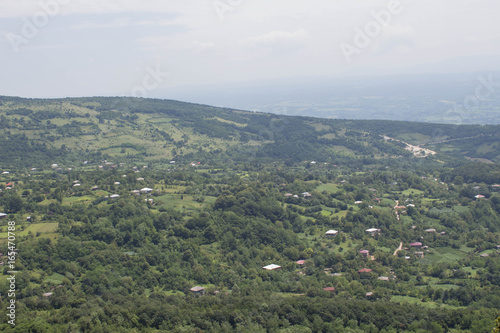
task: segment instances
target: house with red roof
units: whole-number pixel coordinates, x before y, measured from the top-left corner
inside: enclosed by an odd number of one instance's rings
[[[369,256],[369,251],[367,250],[360,250],[359,252],[362,256],[367,257]]]

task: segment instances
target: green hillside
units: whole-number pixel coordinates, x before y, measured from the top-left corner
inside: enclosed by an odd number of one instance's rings
[[[166,100],[96,97],[92,98],[70,98],[53,100],[27,99],[1,96],[0,117],[0,161],[2,168],[31,167],[45,167],[54,163],[70,166],[79,166],[85,159],[94,162],[107,159],[115,163],[131,161],[167,162],[171,160],[179,160],[187,162],[191,159],[220,160],[222,156],[234,162],[248,161],[249,157],[292,162],[308,160],[318,160],[329,162],[334,160],[411,158],[413,154],[404,149],[407,143],[424,147],[438,153],[428,159],[444,162],[454,162],[469,159],[487,162],[498,162],[500,154],[499,126],[460,126],[388,121],[350,121],[260,114]],[[384,140],[383,135],[402,141]]]
[[[498,126],[449,126],[407,122],[334,120],[261,114],[172,101],[107,98],[36,100],[2,97],[0,145],[0,261],[0,317],[11,319],[8,307],[15,299],[15,322],[0,321],[1,332],[185,332],[342,333],[449,332],[483,333],[491,331],[500,312],[500,167],[498,163]]]

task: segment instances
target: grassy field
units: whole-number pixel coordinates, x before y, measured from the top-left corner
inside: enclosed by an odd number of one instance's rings
[[[38,236],[45,238],[57,239],[57,234],[56,232],[58,228],[58,223],[38,223],[30,225],[22,231],[15,232],[16,237],[29,235],[30,233],[34,236],[41,234]],[[5,240],[8,236],[8,232],[0,232],[0,240]]]
[[[415,195],[423,195],[424,193],[425,192],[417,189],[410,188],[402,192],[402,194],[406,196]]]
[[[57,273],[53,273],[51,276],[47,276],[43,281],[43,282],[56,285],[60,285],[62,283],[62,279],[65,277],[62,275]]]
[[[431,250],[431,252],[425,255],[425,259],[421,260],[424,262],[437,263],[439,262],[452,263],[458,262],[457,261],[466,257],[468,253],[458,249],[454,249],[449,247],[444,247],[440,248],[435,248]]]
[[[330,183],[326,183],[328,184],[322,184],[317,187],[316,190],[320,192],[327,191],[325,192],[333,193],[338,192],[338,185],[336,184]]]
[[[198,202],[194,200],[195,198],[194,196],[186,194],[166,194],[156,198],[155,201],[158,204],[159,208],[172,209],[180,211],[192,212],[197,211],[208,205],[215,203],[216,197],[205,196],[205,200],[202,202]]]
[[[421,301],[421,299],[413,297],[407,296],[393,296],[392,298],[391,296],[391,301],[399,303],[405,303],[416,304],[430,308],[446,308],[453,309],[464,308],[466,307],[461,307],[453,306],[446,304],[439,303],[431,301],[424,301],[426,302]]]

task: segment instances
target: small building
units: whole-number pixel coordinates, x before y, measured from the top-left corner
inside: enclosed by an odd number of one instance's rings
[[[484,254],[480,254],[480,257],[486,258],[484,257],[489,257],[489,254],[487,253],[482,253]]]
[[[335,288],[333,287],[326,287],[322,289],[325,291],[330,292],[335,292]]]
[[[291,193],[288,193],[284,194],[284,197],[291,197],[294,195]]]
[[[3,219],[7,217],[9,215],[5,213],[0,213],[0,219]]]
[[[416,248],[420,248],[422,247],[422,243],[420,242],[413,242],[415,243],[410,243],[410,247]]]
[[[416,257],[420,259],[424,258],[424,253],[422,252],[416,252],[414,253]]]
[[[98,186],[95,186],[91,188],[92,191],[96,191],[100,189],[99,188]]]
[[[296,264],[300,265],[304,265],[306,261],[304,260],[299,260],[295,262]]]
[[[154,190],[150,188],[147,188],[147,187],[142,189],[141,188],[140,192],[146,194],[148,194],[152,192]]]
[[[486,196],[482,195],[479,194],[474,197],[477,199],[486,198],[484,197]]]
[[[206,292],[204,287],[198,286],[196,286],[190,289],[190,291],[195,295],[205,295],[205,291]]]
[[[425,232],[432,233],[432,232],[436,232],[436,229],[430,228],[431,229],[426,229]]]
[[[262,267],[263,269],[271,271],[277,270],[281,269],[281,266],[275,264],[272,264]]]
[[[361,269],[357,272],[360,273],[371,273],[372,271],[372,269],[366,268],[362,268],[364,269]]]
[[[375,294],[372,292],[367,292],[366,295],[366,297],[370,298],[371,297]]]
[[[112,194],[114,195],[110,195],[109,198],[114,199],[118,198],[121,196],[117,194]]]
[[[389,277],[383,276],[381,276],[377,278],[378,280],[385,281],[389,281]]]
[[[362,256],[367,257],[369,256],[369,251],[367,250],[360,250],[359,252]]]
[[[52,292],[49,292],[45,293],[41,296],[45,297],[49,297],[53,295],[53,293]]]
[[[358,205],[363,203],[363,201],[355,201],[354,204]]]
[[[144,181],[144,178],[140,177],[135,180],[139,181]]]
[[[370,234],[372,235],[370,236],[374,236],[382,231],[380,230],[382,229],[373,228],[368,229],[365,231]]]
[[[329,230],[325,233],[325,237],[331,238],[335,237],[338,233],[338,231],[336,230]]]

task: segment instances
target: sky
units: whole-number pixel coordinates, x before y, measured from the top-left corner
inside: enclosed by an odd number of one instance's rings
[[[0,0],[0,95],[31,97],[126,96],[155,97],[160,90],[166,96],[170,87],[218,84],[276,79],[295,80],[304,77],[328,77],[356,75],[367,73],[417,72],[423,68],[439,68],[439,64],[468,58],[465,66],[483,65],[480,56],[500,56],[500,2],[496,0],[400,0],[301,0],[21,0]]]

